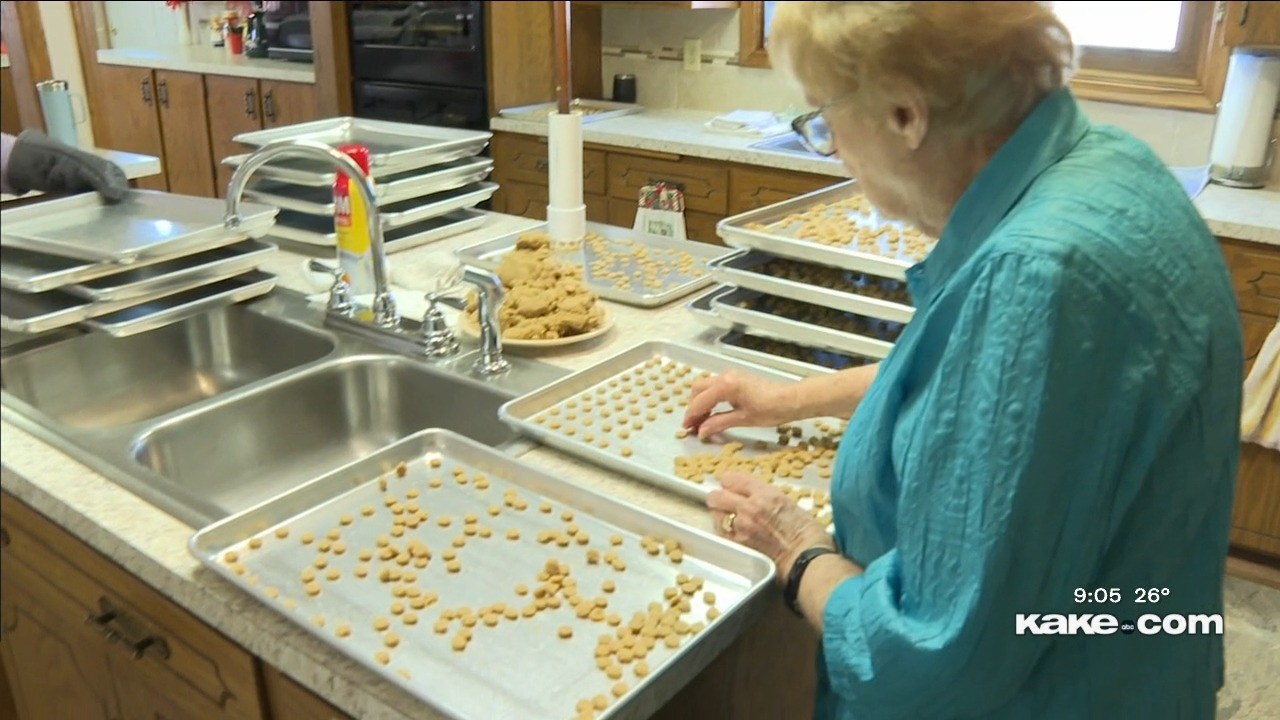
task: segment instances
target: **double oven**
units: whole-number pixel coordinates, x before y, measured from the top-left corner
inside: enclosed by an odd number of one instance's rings
[[[354,112],[357,117],[473,129],[488,129],[488,103],[484,13],[483,2],[426,1],[418,2],[348,2],[354,87]]]

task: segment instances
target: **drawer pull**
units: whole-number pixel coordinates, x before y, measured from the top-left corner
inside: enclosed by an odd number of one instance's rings
[[[149,655],[155,656],[167,661],[171,654],[166,642],[162,639],[153,635],[136,632],[142,625],[125,616],[105,598],[100,598],[99,603],[101,612],[95,615],[92,611],[86,615],[85,623],[91,625],[110,643],[123,645],[133,660],[140,660]],[[136,631],[130,633],[131,628]]]
[[[534,163],[535,170],[545,172],[549,170],[549,162],[547,159],[539,158]]]

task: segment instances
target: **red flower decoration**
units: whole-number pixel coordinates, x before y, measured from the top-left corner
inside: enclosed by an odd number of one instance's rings
[[[166,0],[166,4],[170,10],[177,10],[188,3],[188,0]]]

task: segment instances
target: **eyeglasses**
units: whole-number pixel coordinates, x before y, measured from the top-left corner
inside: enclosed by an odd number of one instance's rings
[[[853,95],[847,95],[823,104],[816,110],[796,117],[791,124],[792,129],[799,135],[802,143],[809,151],[828,157],[834,155],[837,150],[834,137],[828,124],[823,114],[829,108],[852,99]]]

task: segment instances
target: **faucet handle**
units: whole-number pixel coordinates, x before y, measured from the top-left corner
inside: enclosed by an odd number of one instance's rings
[[[424,354],[430,358],[440,358],[449,357],[456,354],[459,349],[459,344],[454,333],[448,326],[443,315],[437,306],[445,300],[439,293],[426,293],[425,298],[429,304],[428,308],[423,317],[419,342],[423,346]]]
[[[350,317],[354,310],[351,292],[351,286],[347,275],[340,265],[330,266],[316,259],[311,259],[307,267],[313,272],[329,274],[333,277],[326,308],[328,312]]]

